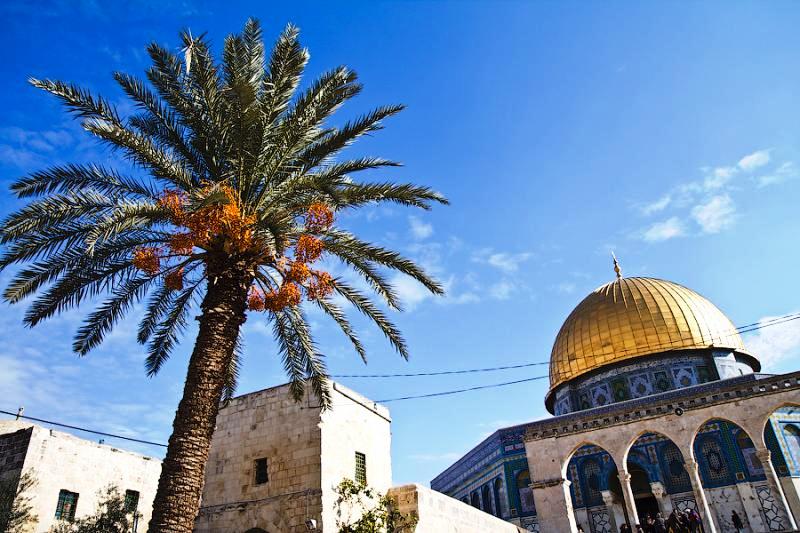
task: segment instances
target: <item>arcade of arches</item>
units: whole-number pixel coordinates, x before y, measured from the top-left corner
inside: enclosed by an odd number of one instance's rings
[[[617,279],[591,292],[568,316],[555,339],[550,360],[550,386],[544,404],[555,417],[498,430],[433,480],[431,487],[531,531],[577,531],[578,525],[587,533],[614,533],[625,523],[635,525],[650,516],[692,509],[700,515],[706,533],[731,531],[734,512],[744,524],[744,532],[794,530],[800,515],[800,372],[780,375],[763,374],[756,354],[751,354],[731,321],[710,300],[677,283],[651,278],[623,277],[617,264]]]

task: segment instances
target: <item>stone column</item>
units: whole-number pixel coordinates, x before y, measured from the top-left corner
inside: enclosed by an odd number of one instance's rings
[[[779,477],[785,495],[796,521],[800,520],[800,479],[787,476]]]
[[[636,524],[640,523],[639,520],[635,504],[635,500],[630,483],[631,477],[630,473],[626,470],[620,470],[619,475],[623,495],[623,499],[629,520],[629,524],[632,530],[634,529]]]
[[[604,503],[609,513],[611,527],[612,531],[619,531],[620,526],[625,523],[624,514],[620,505],[615,500],[615,495],[610,491],[606,490],[601,492]]]
[[[761,515],[761,509],[758,498],[749,482],[741,482],[736,484],[747,518],[751,531],[766,531],[769,529],[764,524]]]
[[[535,481],[530,485],[534,499],[540,531],[545,532],[577,533],[577,528],[569,489],[570,481],[562,477]]]
[[[584,531],[592,531],[590,526],[589,519],[588,510],[585,508],[581,508],[579,509],[574,509],[575,518],[576,524],[582,526]]]
[[[789,530],[793,530],[797,529],[796,521],[791,511],[781,484],[771,460],[771,451],[763,447],[763,449],[757,449],[756,454],[763,467],[767,482],[771,493],[776,502],[781,506],[788,520]]]
[[[712,515],[702,484],[701,478],[699,472],[699,466],[697,462],[691,459],[686,459],[684,465],[689,475],[697,507],[702,520],[705,533],[717,533],[718,530],[713,520]],[[689,455],[684,453],[684,457],[690,457]]]
[[[660,513],[661,513],[665,520],[673,510],[673,506],[668,494],[664,486],[661,482],[650,482],[651,490],[657,501]]]

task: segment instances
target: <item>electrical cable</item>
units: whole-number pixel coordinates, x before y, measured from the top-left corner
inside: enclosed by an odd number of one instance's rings
[[[93,434],[144,444],[162,447],[167,447],[167,445],[150,441],[104,432],[89,429],[77,426],[41,419],[3,410],[0,410],[0,413],[10,415],[16,417],[56,426],[80,431]]]
[[[549,364],[549,362],[532,362],[521,364],[496,367],[460,370],[401,374],[388,374],[334,375],[330,377],[373,377],[382,378],[428,376],[474,373],[523,368],[532,366]],[[501,387],[544,379],[549,375],[542,375],[518,380],[439,392],[376,400],[375,403],[387,403],[417,399],[440,397],[474,391]],[[9,415],[15,417],[92,434],[160,447],[168,447],[164,444],[115,434],[33,417],[5,410],[0,410],[0,414]],[[738,327],[734,331],[741,333],[746,333],[800,319],[800,313],[794,313]]]

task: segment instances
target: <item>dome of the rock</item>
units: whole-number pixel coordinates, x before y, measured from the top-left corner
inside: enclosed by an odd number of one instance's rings
[[[596,289],[577,305],[561,327],[552,349],[550,361],[550,396],[558,387],[579,377],[606,367],[613,367],[621,362],[667,352],[719,348],[735,352],[746,359],[755,371],[759,370],[759,363],[746,353],[744,344],[736,328],[723,312],[708,300],[694,291],[676,283],[659,279],[641,277],[619,278]]]

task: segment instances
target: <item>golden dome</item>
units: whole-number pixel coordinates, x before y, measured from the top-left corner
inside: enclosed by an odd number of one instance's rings
[[[556,387],[576,377],[606,365],[642,356],[671,350],[722,347],[744,352],[744,344],[734,325],[716,306],[699,294],[681,285],[665,280],[637,277],[619,278],[602,286],[587,296],[570,314],[559,331],[552,350],[550,362],[550,395]]]

